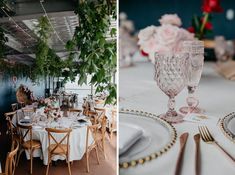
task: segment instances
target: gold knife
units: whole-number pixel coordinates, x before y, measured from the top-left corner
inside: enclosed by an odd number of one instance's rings
[[[180,137],[180,149],[177,160],[175,172],[175,175],[180,175],[182,167],[183,156],[184,154],[185,147],[189,133],[185,132],[187,133],[183,133]]]
[[[200,135],[199,133],[195,135],[194,134],[194,139],[196,148],[195,153],[195,175],[200,175]]]

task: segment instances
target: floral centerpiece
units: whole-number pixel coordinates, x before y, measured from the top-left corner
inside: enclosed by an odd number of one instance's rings
[[[41,98],[43,97],[37,99],[38,104],[38,108],[50,106],[51,102],[49,98]]]
[[[32,104],[35,100],[33,93],[28,87],[22,84],[21,84],[17,90],[16,95],[17,100],[19,103],[23,102],[27,105],[28,105]]]
[[[138,35],[139,40],[138,43],[143,54],[148,55],[148,56],[150,60],[154,63],[155,58],[154,57],[155,53],[168,52],[176,53],[182,51],[183,47],[183,41],[188,40],[194,40],[194,34],[191,33],[184,29],[180,27],[182,24],[181,20],[178,16],[177,14],[165,14],[167,15],[163,15],[159,21],[161,25],[159,26],[155,26],[153,25],[141,30]]]

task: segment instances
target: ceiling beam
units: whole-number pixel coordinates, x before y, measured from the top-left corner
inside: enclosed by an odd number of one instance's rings
[[[12,17],[16,22],[25,20],[38,19],[45,14],[43,13],[39,13],[37,14],[24,15],[18,16],[12,16]],[[47,13],[49,18],[58,17],[73,16],[75,15],[74,11],[64,11],[60,12],[57,12]],[[7,17],[2,17],[4,18],[0,18],[0,23],[4,23],[9,21],[9,18]]]

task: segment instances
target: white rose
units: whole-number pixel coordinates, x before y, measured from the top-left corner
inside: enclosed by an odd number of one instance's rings
[[[168,24],[179,26],[183,25],[182,24],[181,20],[178,16],[177,14],[166,14],[164,15],[163,15],[159,21],[161,25]]]

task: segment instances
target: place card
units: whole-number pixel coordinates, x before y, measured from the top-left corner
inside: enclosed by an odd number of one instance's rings
[[[212,116],[210,116],[203,114],[189,113],[191,114],[187,114],[184,118],[185,121],[192,122],[200,124],[208,125],[212,124],[213,125],[217,125],[217,124],[219,120],[220,119]]]

